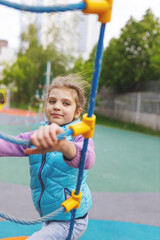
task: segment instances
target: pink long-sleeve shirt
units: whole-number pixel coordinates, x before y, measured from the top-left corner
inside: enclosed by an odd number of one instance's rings
[[[9,156],[15,156],[19,157],[24,156],[29,156],[25,154],[24,151],[27,147],[28,146],[24,146],[16,144],[11,143],[2,139],[0,139],[0,157]],[[83,147],[83,142],[84,138],[80,135],[78,137],[77,135],[72,143],[76,146],[76,156],[71,160],[67,160],[64,156],[63,158],[67,165],[74,168],[78,168],[79,166],[81,156],[81,152]],[[94,146],[92,138],[89,139],[89,140],[87,152],[86,154],[85,169],[89,169],[92,168],[95,162],[95,155]],[[23,139],[30,139],[30,138],[33,133],[33,131],[30,132],[22,133],[17,136],[18,138]]]

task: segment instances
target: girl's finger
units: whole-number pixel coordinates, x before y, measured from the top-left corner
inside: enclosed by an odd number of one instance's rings
[[[50,125],[49,132],[50,137],[52,140],[54,144],[56,144],[58,140],[57,139],[57,135],[62,132],[63,132],[63,129],[56,124],[54,124],[54,123]]]
[[[47,148],[47,145],[43,135],[44,135],[43,131],[43,127],[40,127],[37,131],[36,133],[31,136],[31,140],[33,144],[34,145],[39,148]]]
[[[37,137],[38,133],[38,131],[37,131],[35,132],[34,132],[30,139],[33,145],[38,146],[36,147],[40,147],[40,143]]]
[[[45,141],[45,144],[47,145],[47,149],[48,148],[54,147],[53,146],[57,141],[56,136],[56,134],[54,138],[51,137],[51,132],[50,134],[51,131],[50,126],[46,126],[46,128],[43,128],[43,132],[42,133],[43,137],[43,141]],[[52,135],[54,132],[55,131],[52,131]]]

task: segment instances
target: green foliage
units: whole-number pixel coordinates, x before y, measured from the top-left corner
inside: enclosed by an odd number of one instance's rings
[[[42,80],[45,76],[46,66],[47,61],[50,61],[51,63],[53,74],[54,77],[58,75],[66,73],[66,69],[68,65],[68,61],[70,56],[65,56],[62,52],[58,52],[53,44],[48,44],[45,49],[38,43],[37,32],[36,28],[33,24],[29,26],[28,31],[21,35],[22,45],[18,53],[17,59],[15,63],[10,66],[5,63],[5,68],[3,71],[3,76],[2,83],[15,89],[16,92],[14,100],[16,101],[27,102],[29,103]]]
[[[3,83],[8,86],[9,84],[17,90],[16,99],[14,100],[19,101],[23,100],[24,102],[29,101],[30,97],[33,93],[33,88],[32,90],[33,85],[31,83],[35,76],[36,68],[35,64],[28,58],[24,55],[20,56],[18,56],[17,61],[11,66],[7,66],[6,64],[6,67],[3,72]]]
[[[96,50],[96,46],[95,46],[92,51],[90,55],[88,60],[83,60],[83,58],[81,57],[76,60],[73,68],[71,71],[71,72],[76,73],[80,73],[81,76],[89,83],[91,83],[92,79],[94,64],[95,54]]]
[[[138,22],[131,17],[123,29],[121,29],[121,36],[117,39],[113,38],[108,46],[104,52],[100,84],[106,86],[110,86],[117,90],[117,92],[123,92],[136,90],[140,83],[145,81],[156,80],[160,80],[160,70],[158,66],[160,62],[159,58],[160,46],[160,20],[152,14],[151,10],[147,10],[142,20]]]
[[[81,57],[76,60],[74,66],[70,72],[72,73],[76,73],[80,74],[80,75],[83,79],[89,83],[88,86],[88,88],[86,90],[86,96],[88,101],[89,99],[90,91],[90,87],[92,79],[94,66],[94,60],[95,56],[96,46],[95,46],[92,51],[90,55],[88,60],[85,60]]]
[[[103,58],[101,75],[100,80],[100,86],[113,87],[118,92],[124,92],[137,90],[140,84],[146,81],[155,80],[160,81],[160,19],[155,17],[151,11],[147,10],[141,21],[136,21],[131,17],[126,24],[121,30],[121,36],[117,39],[113,38],[110,42],[109,46],[105,49]],[[70,55],[65,55],[62,51],[58,51],[56,47],[56,41],[59,40],[59,35],[55,26],[51,27],[49,35],[53,37],[52,44],[48,39],[45,48],[38,43],[37,32],[36,28],[33,24],[28,27],[27,32],[22,33],[21,37],[22,41],[22,45],[18,53],[16,62],[10,66],[6,64],[3,73],[2,83],[15,89],[16,93],[16,99],[15,100],[29,103],[42,80],[45,76],[44,74],[46,70],[46,62],[50,61],[52,66],[53,76],[62,75],[67,73],[73,59]],[[75,73],[79,72],[85,80],[91,83],[93,74],[96,46],[95,46],[88,60],[84,60],[80,58],[76,61],[73,68],[70,72]],[[63,43],[58,42],[60,46]]]

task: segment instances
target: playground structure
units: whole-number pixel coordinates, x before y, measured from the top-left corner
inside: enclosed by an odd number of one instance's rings
[[[79,171],[76,190],[73,191],[71,196],[68,200],[61,204],[62,207],[58,210],[67,212],[72,210],[72,215],[70,227],[69,234],[67,239],[70,240],[72,236],[72,233],[74,225],[76,209],[80,206],[81,196],[80,187],[81,189],[81,183],[85,162],[85,157],[87,149],[88,143],[89,138],[93,136],[95,123],[94,106],[95,108],[96,96],[100,72],[103,53],[103,42],[105,30],[106,23],[110,21],[111,17],[112,5],[112,0],[85,0],[77,4],[72,4],[64,6],[43,7],[35,6],[33,7],[9,2],[2,0],[0,0],[0,4],[20,10],[40,13],[47,12],[55,12],[59,11],[63,12],[65,11],[82,10],[86,14],[97,14],[99,19],[97,20],[101,22],[101,26],[99,39],[96,54],[94,70],[91,87],[89,104],[88,113],[83,116],[82,122],[71,126],[70,129],[63,134],[58,135],[58,141],[69,135],[77,136],[77,135],[81,134],[85,137],[84,141]],[[0,137],[8,141],[15,143],[25,145],[30,143],[28,141],[20,140],[10,136],[4,134],[0,134]],[[26,224],[31,224],[35,223],[35,221],[25,221],[14,218],[2,213],[1,212],[0,216],[8,220],[19,223]],[[36,222],[43,221],[47,221],[48,219],[56,213],[51,213],[50,216],[46,216],[36,220]],[[25,239],[28,237],[21,237],[18,239]]]
[[[28,111],[26,115],[25,122],[26,126],[31,130],[33,130],[38,127],[40,122],[44,122],[46,120],[44,112],[44,99],[47,92],[47,90],[50,84],[50,81],[53,80],[53,74],[51,70],[51,62],[49,61],[47,61],[46,66],[46,71],[42,77],[42,79],[28,107]],[[32,115],[34,111],[33,106],[37,105],[38,106],[38,110],[36,114]]]
[[[46,70],[42,77],[42,78],[39,84],[37,90],[36,88],[35,94],[32,99],[31,102],[30,102],[28,107],[29,111],[32,110],[32,105],[36,104],[33,102],[36,100],[38,104],[36,105],[39,107],[38,112],[41,113],[43,112],[43,108],[44,98],[47,93],[47,90],[50,84],[50,82],[53,78],[53,73],[51,71],[51,62],[49,61],[47,61],[46,66]]]
[[[9,108],[10,102],[10,90],[8,89],[0,89],[0,110],[4,109],[5,108]]]
[[[47,121],[44,112],[44,99],[47,92],[47,90],[51,80],[53,79],[53,74],[51,70],[51,62],[48,61],[46,64],[46,70],[42,77],[42,78],[29,104],[28,105],[28,110],[22,110],[18,109],[10,108],[10,92],[13,90],[5,89],[0,89],[0,107],[1,113],[9,115],[7,114],[11,114],[12,116],[8,117],[7,120],[8,124],[13,125],[25,125],[29,131],[32,130],[39,128],[41,122]],[[1,123],[2,123],[2,119],[1,117],[0,122]],[[36,109],[37,111],[34,110]]]

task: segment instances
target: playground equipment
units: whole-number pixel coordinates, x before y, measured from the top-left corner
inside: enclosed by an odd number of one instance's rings
[[[76,189],[72,192],[72,196],[62,204],[60,209],[58,209],[56,213],[63,211],[67,212],[72,210],[72,214],[70,227],[69,234],[67,239],[69,240],[71,239],[74,225],[76,209],[78,208],[80,204],[81,194],[80,190],[84,167],[85,163],[85,159],[88,143],[89,138],[93,136],[95,123],[95,119],[94,110],[98,85],[99,78],[101,66],[103,51],[103,42],[105,30],[106,23],[110,21],[111,17],[112,5],[113,0],[85,0],[79,3],[62,6],[43,7],[41,6],[29,6],[18,4],[13,3],[2,0],[0,0],[0,4],[20,10],[27,11],[42,13],[45,12],[55,12],[59,11],[63,12],[65,11],[82,10],[86,14],[98,14],[98,19],[101,23],[101,26],[99,38],[96,54],[94,69],[90,94],[89,106],[88,113],[83,116],[82,122],[71,126],[69,130],[62,134],[58,135],[58,140],[62,139],[69,135],[75,136],[81,134],[85,137],[84,141],[79,170]],[[16,219],[7,215],[3,213],[0,213],[0,216],[8,220],[24,224],[34,224],[35,222],[44,221],[55,214],[55,212],[41,218],[37,220],[32,221],[28,221]],[[0,134],[0,137],[11,142],[24,145],[30,143],[29,141],[17,139],[4,134]],[[13,240],[15,238],[9,238]],[[19,239],[25,239],[24,237]]]
[[[29,130],[33,130],[37,129],[40,125],[40,123],[46,121],[45,115],[44,112],[44,99],[47,92],[47,90],[50,84],[51,79],[53,79],[53,74],[51,70],[51,62],[49,61],[47,61],[46,66],[46,70],[36,91],[34,96],[33,96],[31,101],[28,107],[28,111],[25,118],[25,124],[28,128]],[[34,106],[38,107],[38,111],[37,114],[33,115],[33,110],[34,112],[33,106],[36,107]]]
[[[1,111],[4,107],[8,108],[9,107],[10,99],[10,93],[9,89],[0,89],[0,109]]]

